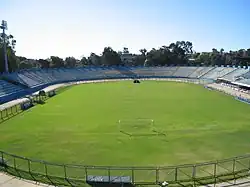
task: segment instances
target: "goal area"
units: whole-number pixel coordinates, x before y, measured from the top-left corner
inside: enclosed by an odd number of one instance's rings
[[[159,135],[159,133],[155,125],[155,121],[153,119],[149,119],[139,118],[137,119],[120,119],[118,122],[118,127],[120,132],[127,135],[132,136],[150,136],[150,135],[154,136],[155,135]]]

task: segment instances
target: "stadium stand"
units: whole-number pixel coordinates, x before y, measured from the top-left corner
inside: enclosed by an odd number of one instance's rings
[[[115,78],[123,77],[124,78],[129,78],[129,77],[133,78],[137,78],[138,75],[132,71],[133,70],[129,67],[116,67],[114,68],[116,71]]]
[[[179,67],[175,73],[172,75],[175,77],[187,77],[193,73],[197,68],[198,67]]]
[[[173,76],[173,74],[177,71],[178,67],[159,67],[155,69],[155,76],[160,77],[169,77]]]
[[[35,75],[37,78],[35,79],[39,79],[42,80],[46,83],[50,83],[51,82],[56,81],[55,77],[53,77],[51,72],[48,70],[37,70],[36,72],[35,70]]]
[[[153,67],[134,67],[116,66],[111,67],[89,67],[67,68],[36,69],[24,70],[18,72],[14,72],[9,74],[3,74],[2,77],[9,82],[1,81],[1,90],[0,101],[1,103],[5,102],[22,97],[26,94],[32,93],[51,85],[75,81],[94,80],[100,79],[131,78],[174,78],[197,79],[208,80],[213,81],[218,79],[230,81],[240,81],[239,84],[250,84],[250,74],[249,69],[228,67],[191,67],[175,66]],[[12,94],[12,97],[1,97],[1,95],[5,95]],[[10,82],[14,83],[12,86]],[[239,77],[241,79],[235,79]]]
[[[209,71],[200,77],[198,78],[209,79],[215,79],[213,80],[217,79],[217,78],[222,76],[230,72],[229,70],[228,70],[224,72],[224,69],[228,69],[224,67],[217,67],[215,68],[214,68]],[[232,71],[231,68],[230,70]]]
[[[218,78],[221,77],[222,77],[236,70],[238,68],[228,67],[224,67],[222,70],[218,71]]]
[[[248,72],[250,70],[242,68],[238,68],[233,71],[225,75],[220,78],[221,80],[230,81],[235,81],[237,78],[238,77]]]
[[[233,83],[243,86],[245,86],[250,87],[250,79],[244,79],[240,80]]]
[[[137,68],[133,68],[131,69],[133,73],[137,75],[139,77],[143,78],[150,77],[155,75],[154,72],[154,71],[156,67],[152,67],[154,68],[152,69],[148,67],[135,67]]]
[[[30,78],[26,76],[25,76],[23,72],[16,72],[6,75],[4,75],[4,77],[12,81],[14,81],[21,84],[26,86],[29,87],[34,87],[39,85],[39,81],[38,83],[37,81]]]
[[[22,91],[23,89],[22,87],[12,84],[4,80],[0,80],[0,97],[1,97],[14,93]]]
[[[244,74],[241,76],[247,79],[250,79],[250,69],[247,70],[249,71]]]
[[[191,78],[198,78],[202,76],[208,72],[209,71],[213,69],[215,67],[199,67],[193,71],[188,77]]]

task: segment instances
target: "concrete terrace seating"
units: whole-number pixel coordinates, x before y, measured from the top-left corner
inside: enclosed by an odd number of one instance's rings
[[[36,72],[40,77],[40,78],[44,80],[44,83],[50,83],[64,81],[72,81],[77,80],[81,78],[82,73],[78,68],[72,69],[68,69],[62,68],[58,69],[54,68],[56,69],[41,70]]]
[[[236,83],[240,83],[242,85],[248,85],[249,87],[250,83],[250,79],[241,79],[243,80],[236,81]]]
[[[132,78],[139,77],[143,78],[152,77],[173,77],[198,78],[214,80],[221,77],[227,79],[234,80],[234,77],[247,73],[249,73],[244,75],[250,77],[250,73],[246,69],[240,68],[239,69],[230,67],[191,67],[175,66],[153,67],[123,67],[90,67],[68,68],[39,69],[35,70],[29,70],[3,75],[4,77],[32,88],[39,86],[50,84],[54,84],[63,82],[83,80],[101,79],[110,78]]]
[[[208,79],[215,79],[213,80],[217,79],[220,75],[220,73],[218,73],[224,69],[224,67],[217,67],[215,68],[214,68],[209,71],[199,78]]]
[[[155,75],[153,70],[154,70],[155,67],[136,67],[131,69],[133,73],[137,74],[139,77],[150,77]]]
[[[205,83],[212,82],[217,79],[222,79],[238,83],[242,85],[250,85],[250,69],[226,67],[194,67],[174,66],[152,67],[136,67],[116,66],[111,67],[89,67],[67,68],[36,69],[24,70],[7,74],[3,74],[1,75],[4,79],[9,81],[0,80],[0,103],[4,103],[23,96],[45,88],[47,86],[60,83],[87,80],[107,79],[118,78],[116,79],[125,78],[169,78],[173,77],[175,80],[179,78],[183,80],[183,78],[189,81],[196,79],[202,79],[207,82]],[[28,88],[24,89],[21,85],[24,85]],[[16,82],[17,84],[12,84],[9,82]],[[20,86],[16,85],[21,84]]]
[[[38,77],[46,83],[50,83],[51,82],[56,81],[56,78],[53,76],[51,71],[49,70],[38,70],[34,72],[37,76]]]
[[[101,69],[103,68],[82,68],[81,71],[82,72],[81,79],[87,79],[85,80],[94,79],[98,79],[103,78],[105,77],[104,73],[105,71]]]
[[[164,77],[169,77],[173,76],[173,74],[177,71],[178,67],[159,67],[155,69],[155,76]]]
[[[119,68],[119,70],[114,68],[106,68],[105,70],[104,68],[104,73],[103,73],[105,78],[117,78],[124,77],[124,78],[128,77],[127,75],[129,70],[126,71],[126,68]]]
[[[59,68],[61,69],[56,69],[51,72],[52,75],[55,79],[55,81],[73,81],[78,79],[79,75],[79,73],[77,69],[71,69]]]
[[[248,72],[247,72],[243,75],[241,76],[247,79],[250,79],[250,70],[249,68]]]
[[[68,75],[68,72],[64,70],[63,69],[63,68],[59,69],[52,69],[50,72],[51,76],[54,78],[55,82],[58,81],[70,80],[74,80],[74,74],[72,74]]]
[[[188,77],[191,78],[198,78],[202,76],[215,67],[198,67],[196,70],[191,73]]]
[[[198,67],[179,67],[175,73],[172,75],[175,77],[187,77],[194,72],[197,68]]]
[[[44,79],[39,76],[38,75],[36,72],[32,71],[26,71],[22,73],[24,74],[23,75],[39,83],[40,84],[45,84],[46,83],[46,79]]]
[[[32,78],[25,76],[23,72],[15,72],[7,75],[5,75],[3,76],[13,81],[18,82],[21,84],[25,85],[29,87],[34,87],[39,85],[41,84],[37,81],[32,79]]]
[[[122,66],[118,67],[112,67],[120,73],[120,74],[121,75],[117,74],[118,77],[125,78],[136,78],[137,76],[137,74],[133,72],[133,68],[131,67]]]
[[[14,93],[19,92],[23,90],[24,89],[16,85],[10,83],[4,80],[0,80],[0,97],[1,97]]]
[[[230,81],[235,81],[237,78],[238,77],[250,71],[247,69],[241,68],[237,68],[237,69],[227,74],[220,78],[223,80]]]
[[[218,71],[218,77],[222,77],[232,72],[238,68],[228,67],[224,67],[222,70]]]

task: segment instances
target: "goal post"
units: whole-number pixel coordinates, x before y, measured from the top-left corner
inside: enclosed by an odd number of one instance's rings
[[[153,134],[155,131],[155,123],[153,119],[137,118],[139,119],[122,119],[118,120],[118,127],[119,131],[125,134],[130,135],[140,135]]]

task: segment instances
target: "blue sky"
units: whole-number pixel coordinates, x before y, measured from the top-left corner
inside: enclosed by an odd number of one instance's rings
[[[121,50],[127,46],[131,52],[138,53],[139,49],[144,48],[148,49],[155,48],[180,40],[188,40],[192,42],[196,51],[210,51],[214,47],[219,49],[223,48],[227,51],[231,49],[235,50],[243,48],[250,48],[250,10],[250,0],[124,0],[15,0],[0,0],[0,19],[4,19],[8,21],[8,32],[14,35],[17,41],[16,49],[17,55],[21,55],[30,58],[46,58],[52,55],[56,55],[61,57],[72,56],[79,58],[83,55],[87,56],[92,52],[100,54],[105,46],[110,46],[116,50]]]

